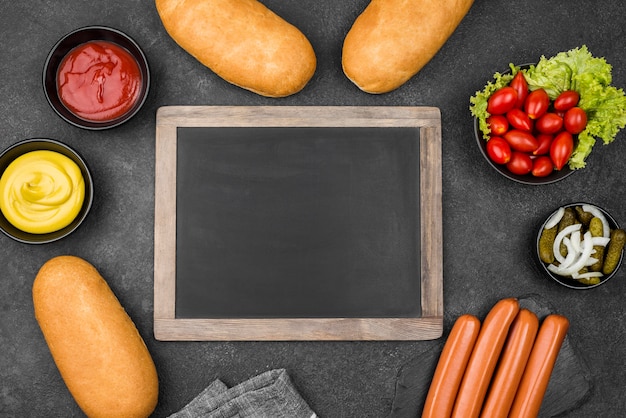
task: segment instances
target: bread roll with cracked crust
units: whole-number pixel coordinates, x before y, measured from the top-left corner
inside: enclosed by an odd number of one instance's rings
[[[223,79],[235,85],[267,97],[282,97],[291,95],[302,90],[316,71],[316,56],[310,43],[301,31],[280,17],[257,0],[156,0],[156,7],[164,27],[168,33],[176,43]]]
[[[42,266],[35,279],[32,289],[35,315],[59,371],[67,387],[78,405],[89,418],[105,417],[146,418],[155,410],[158,398],[158,378],[154,363],[143,340],[132,321],[106,282],[94,267],[83,259],[72,256],[60,256],[51,259]]]
[[[345,75],[363,91],[375,94],[386,93],[399,87],[421,70],[433,57],[452,34],[471,7],[473,0],[373,0],[357,18],[345,38],[342,51],[342,65]]]

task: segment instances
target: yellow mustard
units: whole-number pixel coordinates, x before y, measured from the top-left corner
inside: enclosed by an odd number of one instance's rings
[[[85,186],[83,177],[77,164],[69,158],[57,152],[44,150],[25,153],[9,164],[0,179],[0,209],[7,220],[18,229],[28,233],[41,234],[57,231],[70,224],[78,214],[82,206],[85,195]]]

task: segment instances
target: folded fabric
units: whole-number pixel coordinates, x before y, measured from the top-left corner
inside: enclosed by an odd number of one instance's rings
[[[229,389],[220,379],[213,382],[180,411],[169,416],[169,418],[307,418],[317,418],[317,416],[310,408],[294,387],[285,369],[275,369],[263,373]]]

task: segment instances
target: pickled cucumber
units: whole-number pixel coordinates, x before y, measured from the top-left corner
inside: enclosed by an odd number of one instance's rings
[[[553,273],[568,277],[584,285],[594,285],[602,282],[604,276],[611,274],[617,269],[626,243],[626,232],[622,229],[613,229],[604,217],[601,210],[592,206],[587,207],[581,205],[559,209],[562,213],[558,224],[552,228],[544,228],[541,232],[538,243],[538,254],[541,261],[548,265],[548,269]],[[586,258],[589,250],[587,239],[589,235],[596,241],[590,257],[597,260],[590,266],[588,260],[580,258],[583,253]],[[556,249],[561,253],[555,251],[555,240],[559,233],[570,226],[569,233]],[[575,252],[568,259],[568,248]],[[566,265],[561,266],[558,260],[567,261]],[[578,269],[577,273],[572,273],[574,264]],[[607,245],[601,245],[608,241],[603,237],[609,238]]]
[[[555,238],[557,234],[558,225],[548,229],[544,228],[541,233],[539,240],[539,255],[542,262],[549,264],[554,263],[555,259],[553,250],[553,246]]]
[[[582,207],[583,206],[575,206],[575,211],[580,222],[583,226],[588,227],[591,220],[594,216],[589,212],[584,211]]]
[[[602,271],[604,257],[605,247],[601,245],[596,245],[592,248],[594,248],[595,252],[592,256],[598,260],[590,266],[590,271],[597,272]],[[599,218],[593,217],[589,224],[589,231],[593,237],[602,237],[604,230],[602,222]]]
[[[602,272],[606,275],[611,274],[617,267],[620,260],[621,254],[623,249],[626,242],[626,232],[622,229],[616,229],[611,232],[610,241],[607,249],[603,267]]]
[[[592,277],[588,278],[583,278],[575,279],[582,284],[589,285],[594,285],[600,283],[600,277]]]

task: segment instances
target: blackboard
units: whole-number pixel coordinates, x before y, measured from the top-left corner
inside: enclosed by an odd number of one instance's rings
[[[283,107],[206,107],[162,107],[157,114],[155,189],[155,338],[163,340],[292,340],[419,339],[438,338],[442,327],[440,120],[437,108]]]

